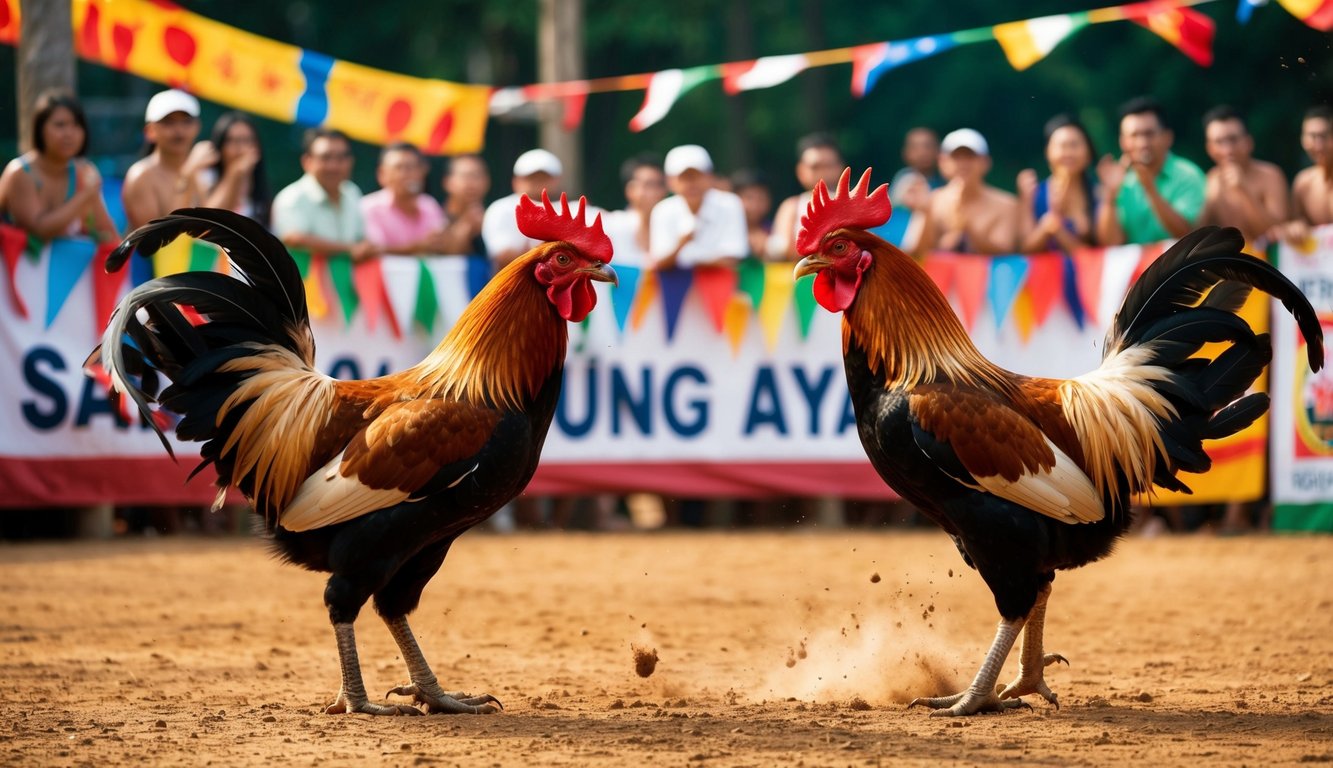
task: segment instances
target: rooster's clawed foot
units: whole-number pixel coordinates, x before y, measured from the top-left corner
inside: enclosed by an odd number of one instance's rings
[[[386,695],[412,696],[415,702],[425,704],[427,713],[464,714],[495,714],[504,708],[500,701],[490,694],[473,695],[460,692],[446,692],[437,684],[413,683],[393,688]]]
[[[931,713],[931,717],[949,717],[966,716],[986,712],[999,712],[1024,707],[1031,709],[1030,705],[1020,699],[1001,699],[997,693],[980,694],[970,689],[953,695],[941,697],[922,697],[914,699],[908,707],[923,706],[935,710]]]
[[[1042,668],[1034,668],[1020,667],[1020,676],[998,693],[1000,698],[1006,700],[1015,699],[1020,696],[1030,694],[1038,694],[1059,710],[1058,696],[1050,690],[1044,680],[1043,667],[1059,662],[1069,665],[1068,659],[1058,654],[1050,653],[1044,654]]]

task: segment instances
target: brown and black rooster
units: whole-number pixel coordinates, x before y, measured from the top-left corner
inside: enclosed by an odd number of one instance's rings
[[[1295,317],[1308,343],[1309,364],[1317,371],[1323,364],[1322,330],[1312,306],[1291,282],[1267,263],[1242,253],[1243,239],[1235,229],[1203,228],[1183,237],[1145,271],[1127,295],[1108,333],[1102,366],[1074,379],[1058,380],[1025,376],[999,368],[981,355],[932,279],[912,258],[865,230],[887,221],[891,208],[884,185],[868,195],[869,169],[849,191],[850,168],[842,176],[836,197],[820,182],[802,222],[796,275],[815,273],[814,296],[828,310],[842,313],[845,369],[863,446],[882,479],[951,535],[967,564],[977,570],[992,592],[1002,619],[990,650],[970,687],[957,695],[913,700],[940,715],[963,715],[1021,705],[1018,697],[1032,692],[1058,704],[1044,680],[1044,667],[1064,657],[1044,652],[1041,632],[1055,571],[1082,566],[1107,555],[1130,522],[1130,496],[1160,487],[1188,491],[1177,472],[1205,472],[1212,464],[1201,441],[1232,435],[1267,410],[1267,394],[1246,392],[1271,358],[1271,343],[1234,314],[1254,287],[1278,298]],[[996,679],[1020,631],[1024,633],[1018,678],[997,692]],[[1226,348],[1212,360],[1195,355],[1209,342],[1224,342]]]
[[[293,563],[330,574],[324,594],[341,661],[342,685],[329,713],[420,714],[418,707],[369,702],[358,663],[352,622],[370,598],[404,655],[411,683],[392,689],[435,712],[484,714],[498,711],[494,697],[446,692],[432,673],[406,621],[455,539],[522,491],[535,471],[560,392],[569,323],[583,320],[597,301],[590,281],[615,282],[611,246],[598,217],[588,226],[583,199],[573,215],[563,195],[559,212],[543,192],[542,206],[522,197],[517,213],[520,229],[530,238],[547,241],[505,267],[474,299],[446,337],[424,361],[405,371],[366,381],[338,381],[314,370],[315,350],[299,268],[276,238],[246,218],[221,210],[185,208],[134,231],[107,260],[107,271],[119,269],[135,250],[146,257],[184,233],[223,247],[242,280],[216,273],[185,273],[153,280],[133,290],[121,303],[86,366],[104,366],[114,386],[149,415],[152,400],[179,417],[177,438],[202,442],[199,470],[216,467],[219,504],[228,488],[238,488],[262,518],[277,554]]]

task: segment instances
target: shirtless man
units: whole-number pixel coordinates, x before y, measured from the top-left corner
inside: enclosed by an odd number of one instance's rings
[[[1311,227],[1333,223],[1333,108],[1321,105],[1307,110],[1302,123],[1301,146],[1314,165],[1296,174],[1292,187],[1292,219],[1277,228],[1276,235],[1298,246],[1308,242]]]
[[[991,166],[988,144],[980,133],[970,128],[961,128],[946,135],[941,144],[941,152],[951,170],[947,184],[931,193],[926,224],[916,248],[918,255],[934,250],[989,254],[1013,253],[1017,243],[1018,203],[1016,196],[986,184],[984,179]]]
[[[130,231],[176,209],[200,205],[203,196],[197,182],[198,172],[207,165],[211,154],[203,144],[197,151],[194,143],[200,131],[200,108],[198,99],[182,91],[173,89],[156,94],[150,100],[145,112],[145,138],[153,148],[152,152],[131,166],[124,181],[122,197]]]
[[[1203,119],[1207,153],[1216,165],[1206,173],[1205,200],[1200,223],[1238,227],[1250,244],[1259,243],[1277,223],[1288,220],[1287,183],[1284,173],[1274,164],[1252,158],[1254,143],[1242,117],[1228,106],[1219,106],[1207,112]]]

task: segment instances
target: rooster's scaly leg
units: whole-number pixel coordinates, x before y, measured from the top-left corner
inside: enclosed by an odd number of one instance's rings
[[[1043,648],[1043,634],[1046,605],[1052,588],[1049,582],[1039,593],[1036,602],[1028,615],[1023,634],[1019,676],[998,694],[1001,699],[1015,699],[1020,696],[1032,693],[1039,694],[1058,709],[1058,699],[1044,681],[1044,668],[1056,662],[1070,663],[1060,654],[1045,654]]]
[[[411,683],[391,689],[386,696],[392,694],[410,696],[416,701],[427,705],[427,712],[433,713],[468,714],[490,714],[498,712],[503,707],[496,698],[488,694],[474,696],[459,692],[447,692],[441,687],[426,661],[405,616],[385,620],[407,664]]]
[[[360,669],[352,623],[335,623],[334,626],[340,660],[342,679],[342,685],[336,699],[326,710],[326,714],[360,713],[375,715],[421,715],[421,711],[415,707],[396,705],[382,705],[369,702],[365,689]]]
[[[914,699],[908,706],[925,706],[935,710],[931,716],[955,716],[970,715],[985,711],[999,711],[1028,705],[1018,699],[1002,700],[996,695],[996,683],[1003,664],[1024,625],[1024,619],[1001,620],[994,641],[971,685],[966,690],[950,696]]]

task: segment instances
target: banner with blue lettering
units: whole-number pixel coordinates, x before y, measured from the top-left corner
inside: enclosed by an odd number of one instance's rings
[[[636,290],[601,291],[599,304],[583,327],[572,327],[564,392],[530,493],[657,492],[673,496],[839,495],[854,498],[892,498],[892,494],[871,469],[859,441],[842,370],[840,317],[816,307],[805,330],[800,307],[808,305],[809,281],[790,281],[790,266],[773,264],[736,283],[737,294],[720,316],[716,296],[691,286],[679,308],[664,300],[656,279],[646,274]],[[184,485],[198,449],[179,444],[180,464],[172,464],[148,427],[113,411],[102,384],[85,376],[80,367],[100,335],[95,267],[73,277],[47,249],[36,259],[18,259],[13,280],[29,311],[21,315],[0,290],[0,347],[11,364],[0,368],[0,506],[209,502],[213,496],[209,472]],[[971,334],[982,352],[1005,368],[1033,375],[1072,378],[1100,364],[1102,338],[1131,274],[1150,251],[1111,249],[1064,262],[1094,266],[1110,275],[1076,273],[1068,280],[1038,279],[1044,272],[1012,261],[1052,257],[1009,257],[990,266],[1001,275],[956,281],[946,277],[956,271],[972,273],[985,257],[958,254],[936,255],[925,264],[958,308],[966,304]],[[468,258],[388,256],[379,261],[382,280],[352,281],[382,291],[384,298],[345,312],[322,259],[311,261],[307,285],[319,288],[320,309],[311,301],[319,369],[339,378],[372,377],[413,365],[428,353],[472,298]],[[1235,498],[1239,475],[1255,474],[1254,488],[1263,487],[1263,427],[1220,458],[1214,474],[1192,480],[1199,500]],[[1081,325],[1066,299],[1072,292],[1088,311]],[[761,275],[764,287],[758,308],[749,292]],[[372,304],[376,314],[392,313],[395,323],[365,317]],[[54,296],[62,303],[57,313],[46,305]]]

